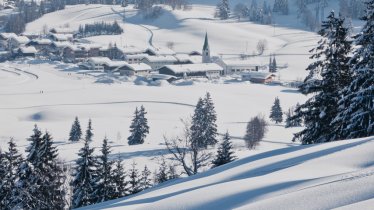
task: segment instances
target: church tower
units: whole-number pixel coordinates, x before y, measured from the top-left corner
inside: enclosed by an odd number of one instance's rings
[[[208,40],[208,36],[206,32],[205,40],[202,52],[202,63],[211,63],[210,50]]]

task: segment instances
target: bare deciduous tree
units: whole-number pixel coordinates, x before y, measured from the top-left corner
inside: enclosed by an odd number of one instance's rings
[[[267,40],[265,39],[261,39],[263,40],[259,40],[257,44],[257,51],[259,55],[262,55],[267,48]]]
[[[171,155],[172,154],[175,160],[180,163],[185,173],[189,176],[193,175],[198,173],[200,169],[206,166],[210,163],[209,161],[211,157],[211,153],[208,152],[203,149],[196,146],[192,144],[190,127],[190,120],[181,120],[184,126],[182,135],[177,137],[171,138],[164,137],[165,144]]]
[[[251,118],[247,125],[246,136],[245,134],[244,139],[248,148],[250,149],[254,149],[264,137],[268,129],[267,127],[268,125],[265,119],[262,115],[258,115],[258,116]]]

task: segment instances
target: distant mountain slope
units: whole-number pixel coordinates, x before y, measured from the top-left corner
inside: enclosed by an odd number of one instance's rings
[[[149,210],[168,209],[178,210],[213,209],[300,209],[330,209],[345,206],[367,208],[374,196],[374,137],[363,139],[351,140],[306,146],[298,146],[271,151],[248,157],[198,175],[178,180],[156,187],[134,196],[87,207],[82,209],[145,209]]]

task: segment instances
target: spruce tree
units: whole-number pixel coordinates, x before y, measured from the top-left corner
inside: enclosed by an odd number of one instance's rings
[[[214,145],[218,142],[216,138],[217,134],[217,127],[216,122],[217,118],[215,110],[214,105],[211,98],[209,93],[207,93],[204,99],[199,98],[198,102],[195,108],[194,114],[192,118],[191,129],[190,127],[191,132],[191,136],[192,146],[198,148],[207,148],[208,145]]]
[[[339,93],[344,96],[339,100],[338,107],[339,107],[338,114],[335,118],[332,124],[334,125],[334,139],[345,139],[365,137],[374,135],[374,56],[374,0],[366,1],[366,6],[367,6],[364,17],[361,19],[366,22],[361,31],[355,38],[355,42],[358,46],[351,61],[353,65],[353,81]]]
[[[140,182],[139,177],[140,179],[139,173],[137,168],[136,170],[136,163],[134,162],[133,161],[132,166],[129,172],[129,180],[130,178],[129,185],[129,190],[130,194],[135,194],[141,191]]]
[[[97,166],[97,174],[95,182],[93,196],[95,197],[96,203],[103,202],[112,199],[113,196],[114,198],[115,190],[115,185],[112,172],[112,167],[114,163],[114,162],[109,160],[109,156],[111,152],[111,148],[108,144],[108,139],[104,138],[101,151],[101,155],[98,157]]]
[[[3,154],[3,160],[5,164],[5,165],[2,166],[5,168],[5,173],[1,180],[1,190],[0,205],[0,209],[11,209],[11,203],[14,195],[13,194],[16,185],[16,181],[18,177],[17,172],[18,169],[24,160],[23,159],[22,155],[18,152],[17,147],[12,138],[8,143],[8,151]]]
[[[95,158],[93,155],[94,149],[90,148],[89,141],[85,140],[83,148],[80,149],[79,154],[78,152],[79,157],[76,161],[76,165],[74,173],[72,174],[74,178],[71,184],[73,188],[72,203],[72,208],[76,208],[89,205],[94,203],[95,199],[93,195],[94,185],[96,178],[96,163]]]
[[[163,157],[159,166],[159,169],[155,172],[154,181],[157,184],[159,184],[169,180],[169,178],[167,170],[167,166],[164,158]]]
[[[232,144],[230,140],[230,136],[228,132],[226,132],[224,136],[223,140],[219,148],[218,149],[216,157],[212,162],[213,166],[213,168],[219,166],[223,165],[230,162],[234,161],[237,158],[233,155],[234,153]]]
[[[230,14],[230,9],[228,0],[221,0],[221,2],[217,5],[216,12],[216,16],[223,20],[226,19],[228,19]]]
[[[119,156],[115,162],[116,167],[115,168],[113,171],[113,179],[115,182],[115,190],[112,196],[114,196],[110,199],[114,199],[123,197],[127,195],[128,195],[128,186],[127,188],[128,183],[126,180],[126,174],[124,169],[122,163],[120,156]]]
[[[276,123],[277,124],[282,122],[283,120],[283,114],[282,109],[280,105],[280,101],[278,97],[276,97],[274,103],[274,104],[271,109],[270,119]]]
[[[85,139],[89,141],[92,141],[92,138],[94,135],[92,131],[93,130],[92,127],[92,122],[90,118],[89,120],[86,132]]]
[[[149,133],[149,128],[147,119],[145,116],[147,113],[144,108],[142,105],[139,111],[138,108],[136,108],[133,120],[130,126],[130,130],[131,134],[128,138],[128,144],[131,145],[143,144],[147,134]]]
[[[40,164],[42,164],[41,157],[41,150],[40,148],[42,144],[42,133],[37,126],[38,125],[35,125],[33,130],[33,134],[27,139],[30,143],[30,144],[26,149],[27,154],[28,152],[27,159],[30,163],[36,167],[40,167]]]
[[[145,166],[142,172],[141,171],[140,187],[141,190],[144,190],[149,188],[152,187],[152,183],[150,182],[152,182],[150,176],[152,174],[151,172],[146,165]]]
[[[343,89],[350,84],[352,78],[349,63],[349,54],[351,51],[351,42],[348,37],[348,30],[344,25],[344,18],[335,16],[334,12],[331,12],[326,21],[323,21],[322,28],[319,33],[323,38],[319,41],[319,45],[310,52],[314,52],[310,59],[316,59],[316,61],[308,66],[309,75],[306,78],[300,88],[302,93],[313,96],[295,110],[296,114],[290,120],[304,119],[305,129],[293,135],[295,140],[299,140],[304,144],[308,144],[332,141],[335,140],[334,133],[335,128],[332,126],[332,122],[338,113],[338,109],[337,104],[340,98],[339,90]]]
[[[277,72],[277,64],[275,56],[273,57],[272,66],[273,66],[272,68],[273,72],[272,70],[273,73]]]
[[[5,202],[4,198],[5,198],[7,192],[6,191],[5,186],[4,186],[7,181],[6,179],[7,171],[8,162],[6,158],[5,153],[4,154],[1,148],[0,149],[0,177],[3,179],[0,179],[0,209],[5,209],[5,205],[2,203]]]
[[[81,138],[82,134],[81,127],[79,122],[78,117],[76,117],[71,129],[69,139],[71,141],[79,141]]]

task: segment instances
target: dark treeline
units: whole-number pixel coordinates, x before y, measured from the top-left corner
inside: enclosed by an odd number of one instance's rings
[[[79,31],[79,36],[84,37],[94,36],[101,35],[117,35],[123,33],[123,30],[116,20],[112,23],[100,22],[98,22],[91,24],[80,25],[79,28],[78,33]]]

